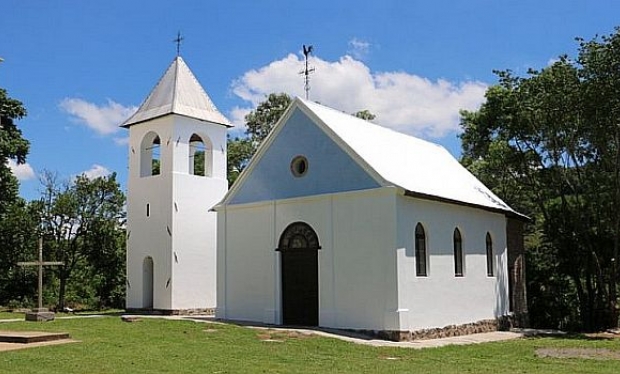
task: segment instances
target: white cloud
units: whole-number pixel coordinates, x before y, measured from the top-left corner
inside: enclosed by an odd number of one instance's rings
[[[245,122],[245,117],[251,110],[251,108],[243,108],[236,106],[230,112],[229,117],[233,124],[234,124],[238,127],[242,127]]]
[[[354,59],[362,60],[368,55],[370,47],[370,43],[356,38],[354,38],[348,42],[349,48],[348,52]]]
[[[84,124],[96,132],[102,135],[107,135],[115,133],[119,130],[119,125],[137,110],[135,106],[126,107],[109,99],[106,104],[100,105],[94,104],[78,98],[64,98],[58,106],[71,115],[80,123]]]
[[[97,164],[94,164],[90,169],[83,172],[80,174],[85,176],[89,179],[94,179],[107,176],[111,174],[111,171],[105,167]]]
[[[128,145],[129,143],[129,137],[115,137],[113,140],[115,144],[120,145]]]
[[[459,131],[459,109],[476,110],[483,101],[487,84],[477,81],[452,82],[444,79],[432,80],[414,74],[403,72],[373,72],[364,63],[349,56],[345,56],[336,61],[326,61],[315,57],[311,61],[316,70],[311,77],[310,99],[331,107],[351,113],[366,109],[376,115],[375,122],[399,131],[415,135],[442,137],[450,133]],[[234,124],[243,125],[243,113],[253,108],[270,93],[285,92],[294,96],[304,96],[303,77],[298,74],[304,62],[294,54],[290,54],[284,58],[273,62],[256,70],[248,71],[233,83],[232,90],[237,96],[251,103],[251,108],[234,108],[231,114]]]
[[[20,181],[24,181],[34,179],[36,175],[32,167],[28,163],[22,164],[17,164],[13,159],[8,159],[7,164],[11,170],[14,176]]]

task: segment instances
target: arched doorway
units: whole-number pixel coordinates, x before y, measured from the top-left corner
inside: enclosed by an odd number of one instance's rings
[[[143,309],[153,309],[153,286],[154,272],[153,259],[150,257],[145,257],[143,264]]]
[[[283,325],[318,326],[319,295],[318,278],[318,252],[320,248],[317,234],[308,224],[301,222],[296,222],[289,225],[281,235],[278,249],[281,253],[281,272]]]

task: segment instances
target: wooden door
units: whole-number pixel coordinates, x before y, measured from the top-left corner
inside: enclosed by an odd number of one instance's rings
[[[279,249],[282,253],[281,261],[282,303],[283,321],[284,325],[318,326],[319,295],[318,274],[318,252],[320,248],[317,235],[310,226],[302,222],[297,222],[288,226],[281,237]]]

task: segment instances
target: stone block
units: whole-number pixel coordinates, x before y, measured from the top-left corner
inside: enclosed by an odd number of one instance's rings
[[[48,309],[43,308],[41,309],[34,309],[34,310],[30,312],[26,312],[25,316],[25,320],[28,321],[43,322],[48,321],[52,321],[56,318],[54,312],[49,311]]]

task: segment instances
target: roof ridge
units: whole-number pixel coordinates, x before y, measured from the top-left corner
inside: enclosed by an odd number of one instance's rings
[[[404,136],[409,137],[433,146],[443,149],[447,151],[445,147],[441,145],[414,135],[409,134],[401,132],[389,127],[384,126],[374,122],[360,118],[354,115],[342,110],[337,109],[315,102],[310,101],[298,96],[295,98],[298,99],[307,105],[308,104],[318,106],[326,110],[332,111],[337,114],[349,116],[353,120],[361,124],[368,125],[380,131],[384,131],[393,135],[401,137]]]
[[[174,73],[173,71],[174,76],[173,80],[174,84],[172,88],[172,95],[171,112],[175,112],[177,108],[177,92],[179,88],[179,75],[180,63],[178,62],[183,62],[182,58],[181,57],[177,55],[174,61],[173,62],[175,68]]]

